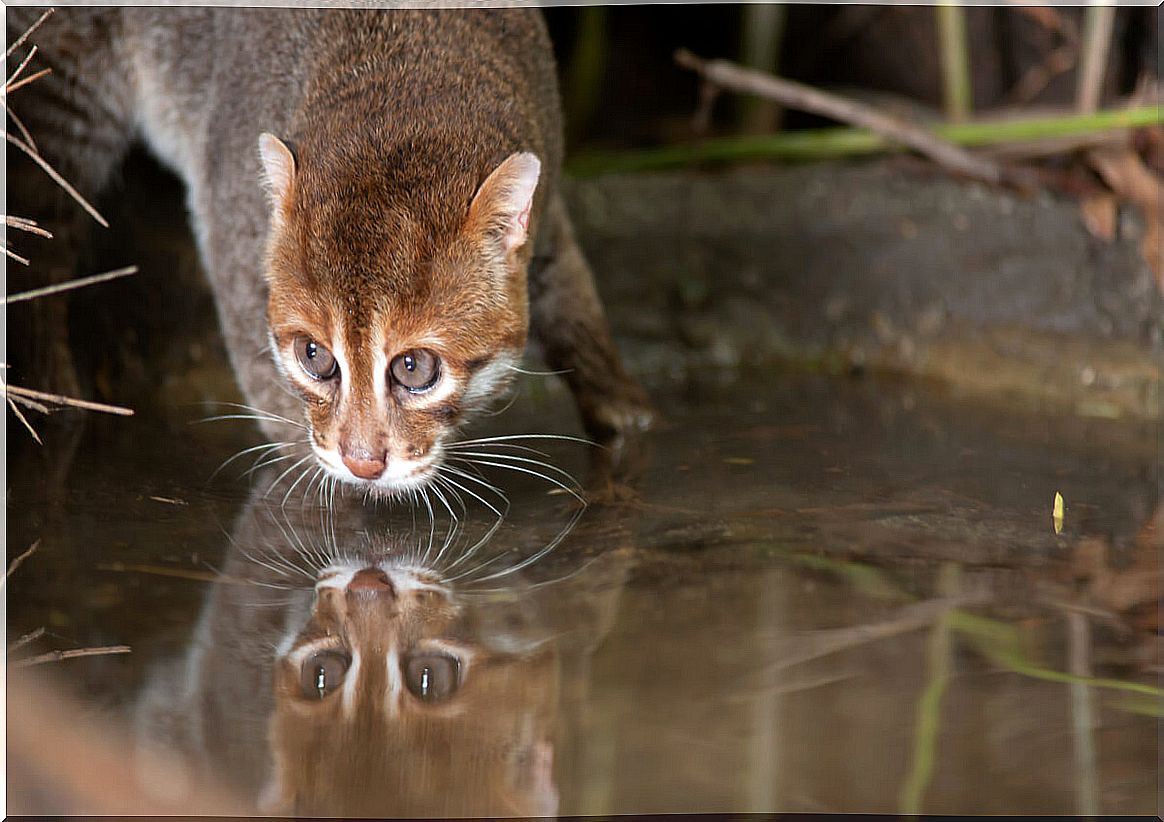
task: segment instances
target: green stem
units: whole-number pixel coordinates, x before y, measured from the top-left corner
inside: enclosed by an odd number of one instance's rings
[[[1060,683],[1080,683],[1096,687],[1149,696],[1159,701],[1164,701],[1164,689],[1150,685],[1107,678],[1079,676],[1038,667],[1029,662],[1023,654],[1018,634],[1014,627],[991,619],[956,610],[949,613],[950,626],[971,641],[978,650],[1000,667],[1031,678]]]
[[[945,609],[938,617],[931,628],[927,643],[927,683],[918,702],[912,765],[901,792],[900,803],[903,814],[920,814],[922,800],[932,778],[940,718],[940,705],[950,679],[952,644],[950,615],[954,609]],[[947,561],[940,570],[937,582],[939,595],[954,599],[959,593],[961,570],[956,564]]]
[[[964,7],[944,1],[936,10],[943,85],[943,98],[946,115],[952,122],[962,122],[970,116],[972,105],[972,94],[969,50]]]
[[[950,612],[944,612],[934,623],[927,641],[927,683],[918,702],[911,769],[902,790],[900,799],[901,813],[911,815],[921,813],[921,803],[932,776],[940,718],[940,706],[950,678],[951,629]]]
[[[567,171],[577,176],[592,176],[603,173],[645,171],[679,167],[697,162],[722,162],[768,160],[817,160],[865,155],[901,149],[882,137],[866,129],[840,127],[786,132],[770,135],[742,136],[709,140],[693,145],[678,145],[630,151],[580,153],[567,162]],[[948,141],[967,147],[976,147],[1025,142],[1057,137],[1081,136],[1114,130],[1155,125],[1164,121],[1164,109],[1159,104],[1132,108],[1100,111],[1088,114],[1074,114],[993,122],[983,121],[933,126],[933,133]]]

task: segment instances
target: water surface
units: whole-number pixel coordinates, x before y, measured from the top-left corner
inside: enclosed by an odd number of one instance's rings
[[[30,458],[8,464],[8,558],[41,541],[8,582],[8,642],[43,627],[45,634],[9,656],[11,661],[51,650],[125,644],[133,653],[68,659],[10,672],[9,716],[46,716],[66,693],[78,715],[98,720],[127,782],[78,788],[76,752],[51,734],[9,737],[10,811],[37,814],[129,811],[151,801],[196,814],[226,801],[283,812],[394,815],[799,811],[977,813],[1147,813],[1156,805],[1160,523],[1155,426],[972,406],[924,385],[766,374],[741,382],[694,380],[654,392],[666,421],[643,441],[594,461],[591,448],[560,439],[527,442],[588,486],[593,501],[559,542],[580,508],[560,488],[522,473],[483,469],[509,500],[506,521],[466,558],[496,518],[471,496],[426,508],[370,507],[349,494],[326,506],[306,481],[287,493],[275,467],[240,478],[248,457],[211,476],[224,459],[261,441],[248,423],[187,424],[206,414],[198,407],[92,421],[61,485],[45,488],[41,464]],[[287,667],[299,641],[333,642],[312,589],[321,570],[386,568],[393,595],[359,598],[362,635],[339,689],[312,700],[315,668]],[[479,433],[575,433],[568,397],[535,377],[513,406]],[[1067,500],[1062,533],[1051,526],[1054,493]],[[407,610],[403,593],[428,586],[436,593]],[[458,682],[449,687],[445,658],[459,661]],[[40,705],[19,684],[31,675]],[[499,497],[465,481],[499,509]]]

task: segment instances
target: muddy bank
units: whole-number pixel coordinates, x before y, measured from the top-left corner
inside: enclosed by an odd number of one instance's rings
[[[1044,194],[1031,198],[939,176],[906,171],[891,160],[863,164],[741,168],[722,172],[624,175],[575,182],[568,188],[571,207],[612,318],[633,368],[647,379],[735,371],[750,364],[779,360],[835,372],[873,368],[936,378],[966,393],[1036,405],[1050,402],[1085,416],[1159,416],[1159,357],[1164,337],[1164,306],[1136,246],[1144,226],[1134,211],[1123,214],[1120,239],[1108,246],[1087,234],[1075,203]]]

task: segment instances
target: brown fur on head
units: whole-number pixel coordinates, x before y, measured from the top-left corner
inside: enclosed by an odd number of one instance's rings
[[[525,344],[528,326],[527,268],[531,252],[535,193],[542,164],[533,153],[517,152],[488,169],[464,169],[455,148],[426,147],[427,165],[407,164],[392,156],[375,156],[375,140],[339,142],[322,149],[306,144],[297,156],[279,139],[264,133],[259,144],[272,211],[267,267],[271,345],[280,372],[305,402],[312,449],[323,466],[336,477],[388,493],[424,485],[439,466],[449,434],[508,383]]]
[[[557,655],[552,645],[515,634],[500,642],[476,626],[473,610],[457,602],[452,592],[422,571],[387,567],[379,591],[356,590],[358,576],[350,567],[323,574],[317,587],[311,619],[275,664],[275,710],[269,723],[273,772],[263,798],[263,810],[279,814],[365,816],[538,816],[556,813],[557,793],[553,779],[553,726],[557,705]],[[420,697],[416,661],[435,656],[455,660],[455,679],[434,675],[434,697]],[[326,655],[335,655],[320,690],[316,663]],[[358,573],[382,573],[370,568]]]

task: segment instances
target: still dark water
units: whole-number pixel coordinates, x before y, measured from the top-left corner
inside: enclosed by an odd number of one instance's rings
[[[598,471],[588,447],[562,439],[500,441],[481,452],[546,461],[580,479],[597,498],[562,538],[580,509],[562,489],[521,472],[481,468],[509,500],[505,521],[494,530],[498,493],[462,477],[467,493],[415,507],[365,506],[361,499],[278,478],[284,463],[238,478],[260,452],[244,456],[210,479],[224,459],[261,441],[246,421],[192,424],[206,409],[93,421],[61,486],[45,491],[34,461],[8,463],[8,559],[41,542],[7,582],[9,644],[42,627],[45,633],[9,654],[9,812],[42,814],[261,809],[315,815],[491,815],[762,811],[986,813],[1149,813],[1157,806],[1161,512],[1156,472],[1158,429],[1152,425],[979,408],[913,384],[768,375],[720,386],[699,381],[654,392],[666,424]],[[512,407],[475,434],[575,434],[569,399],[532,377]],[[127,644],[133,653],[73,658],[17,669],[12,663],[47,651]],[[1055,492],[1067,502],[1061,534],[1051,526]],[[82,718],[99,723],[81,739]]]

